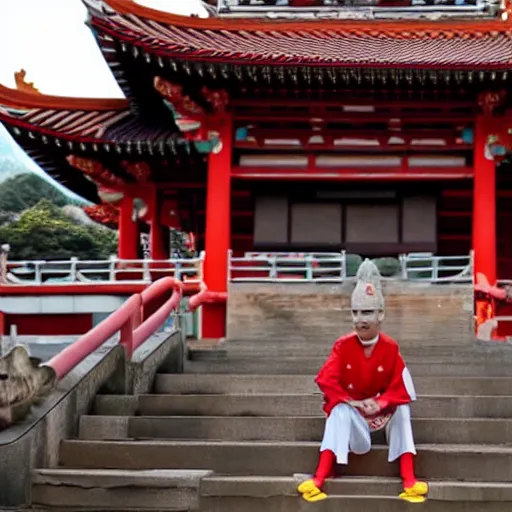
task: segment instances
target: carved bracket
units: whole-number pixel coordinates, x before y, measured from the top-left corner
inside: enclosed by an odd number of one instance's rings
[[[70,155],[65,158],[71,166],[81,171],[94,181],[106,186],[121,187],[124,185],[123,180],[115,175],[98,161],[93,159],[86,158],[73,155]]]

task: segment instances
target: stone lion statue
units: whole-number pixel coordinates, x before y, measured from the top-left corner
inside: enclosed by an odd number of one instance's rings
[[[40,360],[30,357],[28,350],[23,346],[19,345],[14,347],[4,356],[0,358],[0,430],[4,429],[13,423],[23,418],[29,413],[31,406],[39,403],[53,388],[56,382],[56,373],[50,366],[40,366]]]

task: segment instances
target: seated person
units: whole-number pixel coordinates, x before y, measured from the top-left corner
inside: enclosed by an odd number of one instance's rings
[[[382,295],[379,270],[370,260],[364,260],[357,273],[357,283],[352,295],[351,304],[355,332],[344,336],[337,340],[330,355],[315,380],[324,395],[324,410],[327,417],[317,470],[313,478],[300,484],[297,490],[307,502],[324,500],[327,496],[322,490],[325,479],[333,476],[335,463],[347,465],[349,452],[363,455],[371,450],[371,431],[385,429],[389,447],[389,463],[399,459],[404,491],[399,497],[411,503],[423,503],[428,492],[428,485],[416,479],[414,472],[414,456],[416,452],[412,429],[409,403],[415,400],[415,391],[411,376],[400,354],[398,344],[390,337],[379,331],[384,317],[384,300]]]

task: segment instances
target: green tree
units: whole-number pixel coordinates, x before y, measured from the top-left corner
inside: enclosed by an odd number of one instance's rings
[[[58,206],[63,206],[67,204],[74,204],[72,200],[51,184],[35,174],[31,173],[24,173],[13,176],[0,184],[0,210],[8,212],[20,212],[35,205],[42,199],[46,199]]]
[[[65,215],[59,208],[47,200],[42,200],[33,207],[23,212],[18,219],[0,226],[0,243],[8,243],[11,247],[8,259],[15,260],[26,260],[41,259],[48,260],[69,259],[74,256],[83,259],[106,259],[117,251],[117,233],[101,226],[78,224]]]

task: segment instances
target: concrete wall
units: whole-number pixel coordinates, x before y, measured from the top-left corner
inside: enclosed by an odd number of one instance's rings
[[[31,474],[33,468],[54,467],[58,465],[59,447],[62,440],[76,436],[79,417],[91,410],[95,395],[100,391],[123,394],[141,393],[150,391],[156,370],[162,366],[169,370],[182,371],[184,355],[184,345],[181,332],[177,331],[173,333],[162,333],[154,336],[140,347],[133,355],[132,362],[126,365],[124,350],[119,345],[103,348],[91,355],[60,382],[54,392],[23,421],[0,433],[0,507],[24,507],[30,504]]]
[[[229,340],[268,340],[270,335],[275,340],[286,339],[290,341],[325,344],[331,343],[342,334],[352,329],[350,310],[350,296],[354,286],[352,282],[342,284],[234,283],[230,285],[228,297],[228,320],[227,335]],[[386,317],[383,330],[398,340],[402,346],[411,347],[428,341],[429,345],[458,345],[466,343],[473,339],[472,315],[472,289],[470,285],[437,285],[407,282],[385,281],[383,290],[386,302]]]

